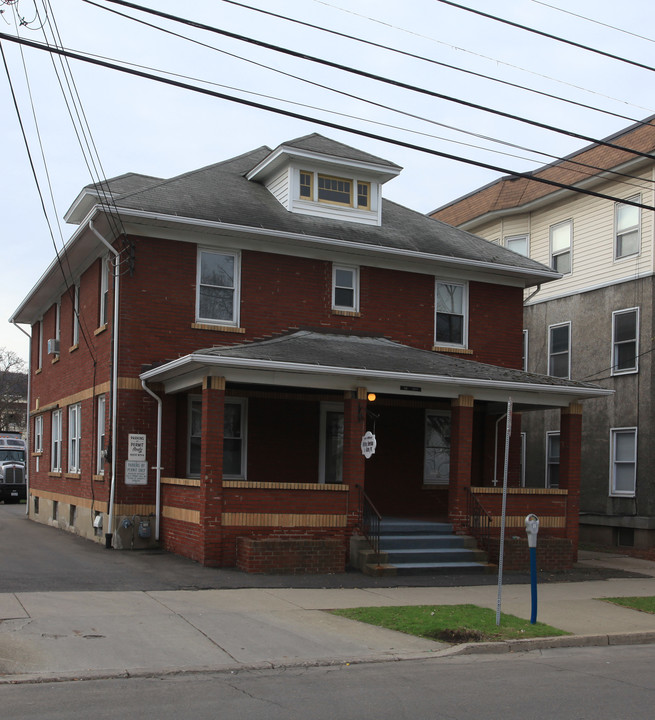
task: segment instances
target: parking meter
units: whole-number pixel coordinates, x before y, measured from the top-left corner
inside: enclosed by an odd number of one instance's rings
[[[531,624],[535,624],[537,615],[537,579],[536,556],[537,538],[539,526],[539,519],[535,514],[531,513],[525,517],[525,525],[528,543],[530,557],[532,601]]]
[[[536,548],[537,544],[537,538],[539,527],[539,518],[534,514],[528,514],[525,519],[525,525],[529,548]]]

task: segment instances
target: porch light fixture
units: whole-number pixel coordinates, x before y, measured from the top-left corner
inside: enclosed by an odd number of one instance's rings
[[[367,396],[367,400],[370,402],[374,402],[376,399],[376,394],[374,393],[368,393]]]

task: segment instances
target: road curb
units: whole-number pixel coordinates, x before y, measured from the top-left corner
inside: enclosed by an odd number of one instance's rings
[[[350,658],[330,658],[284,662],[263,661],[256,663],[237,665],[198,666],[145,669],[124,669],[55,673],[30,673],[0,676],[0,685],[37,684],[160,677],[199,674],[233,674],[263,670],[320,667],[345,667],[364,664],[373,664],[414,660],[433,660],[459,656],[526,652],[550,649],[651,644],[655,644],[655,631],[586,635],[575,635],[503,641],[460,644],[432,652],[416,652],[376,655]]]

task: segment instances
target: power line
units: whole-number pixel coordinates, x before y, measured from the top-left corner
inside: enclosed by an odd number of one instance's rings
[[[384,77],[378,75],[275,45],[184,18],[141,6],[124,0],[107,0],[108,2],[138,10],[179,23],[225,36],[301,59],[313,62],[397,87],[451,102],[530,125],[595,144],[613,148],[635,155],[652,159],[653,155],[615,144],[605,140],[601,140],[536,121],[528,119],[481,105]]]
[[[233,0],[221,0],[223,2],[256,12],[314,29],[330,34],[398,54],[476,77],[559,101],[632,122],[640,122],[640,119],[635,118],[599,108],[594,106],[522,85],[440,61],[352,35],[279,14],[271,11],[258,8]]]
[[[655,207],[638,202],[555,181],[528,173],[519,173],[509,169],[454,155],[408,142],[345,126],[326,120],[305,115],[280,108],[273,107],[249,100],[232,96],[206,88],[199,87],[168,78],[162,77],[131,68],[121,66],[67,50],[49,47],[36,42],[0,33],[0,40],[4,39],[16,43],[21,43],[36,49],[58,54],[87,63],[191,91],[225,100],[257,109],[316,124],[360,136],[454,161],[479,167],[515,177],[522,178],[562,189],[648,210],[655,210]]]
[[[575,172],[588,177],[596,176],[597,172],[585,172],[582,168],[632,180],[638,180],[643,183],[654,184],[655,180],[641,177],[568,158],[563,158],[549,153],[524,146],[436,121],[430,118],[398,109],[385,104],[362,97],[273,67],[216,47],[138,18],[132,17],[118,10],[103,7],[92,0],[85,0],[91,5],[172,36],[256,66],[337,94],[408,117],[493,143],[521,150],[562,162],[577,166]],[[352,115],[272,96],[248,91],[235,87],[161,70],[156,71],[164,74],[204,83],[268,99],[272,99],[292,105],[313,109],[344,117],[361,120],[370,123],[436,139],[451,143],[536,163],[534,159],[481,146],[438,136]],[[154,68],[124,61],[120,61],[124,64],[149,70]],[[86,53],[91,56],[113,61],[115,59]],[[624,183],[629,186],[640,187],[629,183]],[[637,121],[643,125],[647,123]]]
[[[655,72],[655,67],[650,66],[640,62],[631,60],[578,42],[566,39],[556,35],[527,26],[466,6],[456,3],[451,0],[435,0],[437,2],[457,8],[519,29],[563,43],[577,48],[644,69]]]

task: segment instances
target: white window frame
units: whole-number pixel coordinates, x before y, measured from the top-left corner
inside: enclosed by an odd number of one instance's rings
[[[630,206],[626,206],[624,201],[615,203],[614,222],[614,257],[615,261],[639,255],[641,247],[641,209]],[[625,228],[619,233],[619,215],[622,207],[629,207],[637,212],[637,222]],[[637,248],[634,252],[626,253],[619,253],[619,249],[620,239],[629,234],[636,231],[637,233]],[[625,199],[629,201],[641,203],[641,194],[636,194]]]
[[[61,301],[58,301],[55,305],[55,339],[60,342],[61,328]]]
[[[81,411],[81,404],[77,403],[69,406],[68,411],[68,473],[81,473],[81,438],[82,434]]]
[[[38,337],[38,365],[37,370],[41,370],[43,366],[43,346],[44,334],[43,319],[39,320]]]
[[[523,358],[522,369],[524,372],[528,372],[529,363],[528,361],[529,339],[529,332],[527,328],[522,331],[523,347]]]
[[[107,325],[109,312],[108,304],[109,300],[109,269],[110,265],[109,260],[109,255],[105,255],[101,259],[100,283],[99,298],[99,327],[101,328]]]
[[[360,285],[359,278],[359,267],[353,266],[333,264],[332,281],[332,309],[337,310],[355,312],[359,312],[359,289]],[[337,303],[336,295],[338,289],[352,290],[353,296],[353,301],[351,305],[342,305]],[[352,278],[352,288],[337,285],[337,275],[339,271],[350,273]]]
[[[443,279],[438,278],[435,280],[434,311],[434,342],[436,347],[447,347],[468,348],[468,319],[469,312],[468,308],[469,304],[468,296],[469,292],[468,282]],[[462,342],[458,343],[439,340],[437,337],[437,324],[439,312],[438,307],[438,289],[440,285],[446,285],[462,288]],[[441,312],[445,315],[456,315],[456,313],[449,313]]]
[[[526,257],[529,257],[530,247],[529,234],[517,234],[519,235],[506,236],[504,239],[504,244],[506,248],[510,250]],[[513,244],[518,244],[520,242],[525,242],[525,253],[509,246]]]
[[[612,312],[612,344],[611,371],[612,375],[616,375],[633,374],[639,372],[639,328],[640,318],[639,307],[634,307]],[[631,314],[635,314],[635,333],[634,340],[617,341],[615,337],[616,325],[616,318],[620,315]],[[617,364],[617,353],[620,345],[626,344],[634,341],[635,349],[634,365],[630,368],[618,369]]]
[[[328,413],[340,413],[343,417],[344,411],[344,403],[332,402],[321,402],[320,407],[319,438],[319,484],[326,484],[326,479],[327,441],[327,427],[328,429],[327,419]],[[342,449],[341,464],[341,468],[338,469],[336,482],[339,483],[343,481],[343,451]]]
[[[42,453],[43,449],[43,418],[42,414],[35,417],[34,426],[34,453]]]
[[[196,301],[196,320],[198,323],[229,326],[239,326],[240,296],[240,287],[241,283],[240,272],[240,261],[241,257],[239,251],[224,249],[219,250],[212,248],[202,247],[198,247],[197,256]],[[214,287],[228,290],[232,292],[232,318],[215,318],[205,317],[201,315],[200,303],[201,289],[203,285],[201,282],[202,258],[204,254],[211,255],[217,255],[232,258],[233,262],[233,286],[211,286],[206,283],[207,287]]]
[[[548,363],[547,374],[552,377],[559,377],[563,379],[571,379],[571,321],[561,323],[553,324],[548,327]],[[552,331],[562,327],[568,327],[568,347],[566,353],[568,357],[567,360],[567,373],[565,376],[559,375],[554,375],[551,371],[551,363],[555,355],[563,355],[563,352],[553,353],[552,350]]]
[[[240,428],[241,438],[240,473],[236,474],[227,473],[223,470],[223,477],[226,479],[247,479],[247,412],[248,406],[246,398],[226,397],[224,401],[225,406],[232,405],[238,405],[241,407]],[[202,413],[202,395],[190,395],[188,401],[187,444],[187,472],[189,477],[195,478],[201,476],[202,468],[196,473],[191,471],[190,463],[191,429],[192,406],[197,403]],[[223,440],[225,449],[225,440],[234,438],[228,438],[224,435]],[[201,435],[197,436],[201,439]]]
[[[423,474],[423,484],[431,486],[448,486],[450,478],[450,454],[452,447],[452,442],[448,449],[449,451],[449,459],[446,467],[442,467],[442,472],[434,476],[429,475],[427,471],[428,431],[428,416],[434,416],[445,417],[449,418],[452,432],[452,413],[446,410],[441,410],[427,409],[424,415],[424,451]]]
[[[102,394],[97,397],[97,426],[96,449],[96,474],[100,475],[104,474],[104,469],[105,459],[103,455],[105,442],[106,424],[106,395]]]
[[[558,431],[549,431],[546,433],[545,454],[545,488],[559,488],[559,472],[561,455],[560,432]],[[552,460],[550,451],[551,447],[551,439],[555,438],[557,436],[559,447],[559,451],[556,462]],[[552,484],[552,473],[551,468],[556,465],[558,469],[558,479],[557,484]]]
[[[61,409],[52,411],[51,418],[51,472],[61,472],[62,468],[63,431],[62,420],[63,413]]]
[[[571,274],[573,270],[572,263],[573,256],[572,252],[573,238],[573,221],[569,219],[550,226],[549,231],[550,265],[552,268],[563,275]],[[565,248],[556,250],[554,248],[554,234],[568,226],[568,244]],[[566,255],[569,255],[569,269],[566,271],[561,271],[556,268],[557,259]]]
[[[637,427],[625,427],[621,428],[610,428],[610,481],[609,494],[613,497],[636,497],[637,470],[637,454],[638,448],[637,441],[638,431]],[[633,486],[632,490],[616,490],[616,470],[617,463],[633,466]],[[619,435],[632,435],[634,448],[632,460],[622,461],[616,460],[616,440]]]

